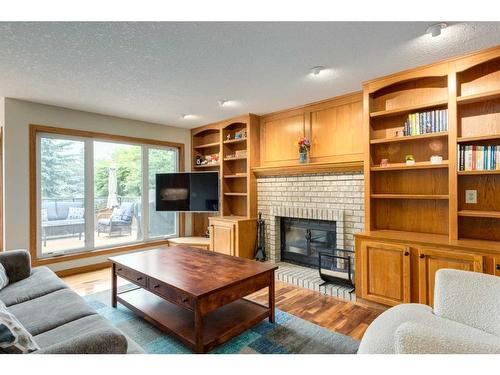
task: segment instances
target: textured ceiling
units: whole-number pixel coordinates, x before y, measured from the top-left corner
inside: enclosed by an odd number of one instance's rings
[[[262,114],[359,90],[363,81],[394,72],[483,48],[500,44],[500,23],[452,23],[438,38],[423,34],[431,22],[398,22],[232,23],[178,23],[174,22],[122,23],[54,23],[0,23],[0,96],[10,97],[82,110],[188,128],[247,112]],[[308,76],[309,69],[317,64],[332,69],[317,79]],[[222,108],[217,105],[218,98],[236,100],[234,105]],[[197,115],[195,119],[181,119],[182,113]]]

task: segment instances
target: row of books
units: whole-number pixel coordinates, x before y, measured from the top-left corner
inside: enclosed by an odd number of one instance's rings
[[[500,145],[459,145],[458,152],[458,167],[459,171],[472,171],[479,170],[477,171],[500,170]]]
[[[403,133],[404,136],[411,136],[439,132],[443,132],[448,130],[448,112],[447,108],[442,110],[436,110],[425,112],[421,112],[409,114],[404,126]]]

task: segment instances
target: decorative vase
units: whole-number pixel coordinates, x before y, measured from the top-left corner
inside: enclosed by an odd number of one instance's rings
[[[306,152],[300,152],[299,155],[299,163],[307,163],[308,161],[308,153]]]

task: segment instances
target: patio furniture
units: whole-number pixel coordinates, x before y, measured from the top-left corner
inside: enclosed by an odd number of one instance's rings
[[[80,241],[85,230],[85,225],[83,201],[78,202],[70,201],[44,201],[42,204],[42,240],[45,247],[47,244],[47,239],[50,237],[61,237],[69,235],[73,236],[78,235]]]
[[[132,224],[133,218],[136,212],[136,202],[125,202],[118,207],[113,209],[111,213],[108,217],[102,217],[105,215],[98,215],[97,220],[97,234],[99,237],[100,233],[105,233],[109,236],[117,233],[120,235],[126,234],[130,235],[132,232]]]

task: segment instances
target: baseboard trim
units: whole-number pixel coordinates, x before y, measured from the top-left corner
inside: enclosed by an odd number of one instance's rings
[[[111,267],[111,262],[108,261],[104,262],[98,263],[67,269],[58,271],[54,271],[58,277],[64,277],[78,274],[82,273],[95,271]]]

